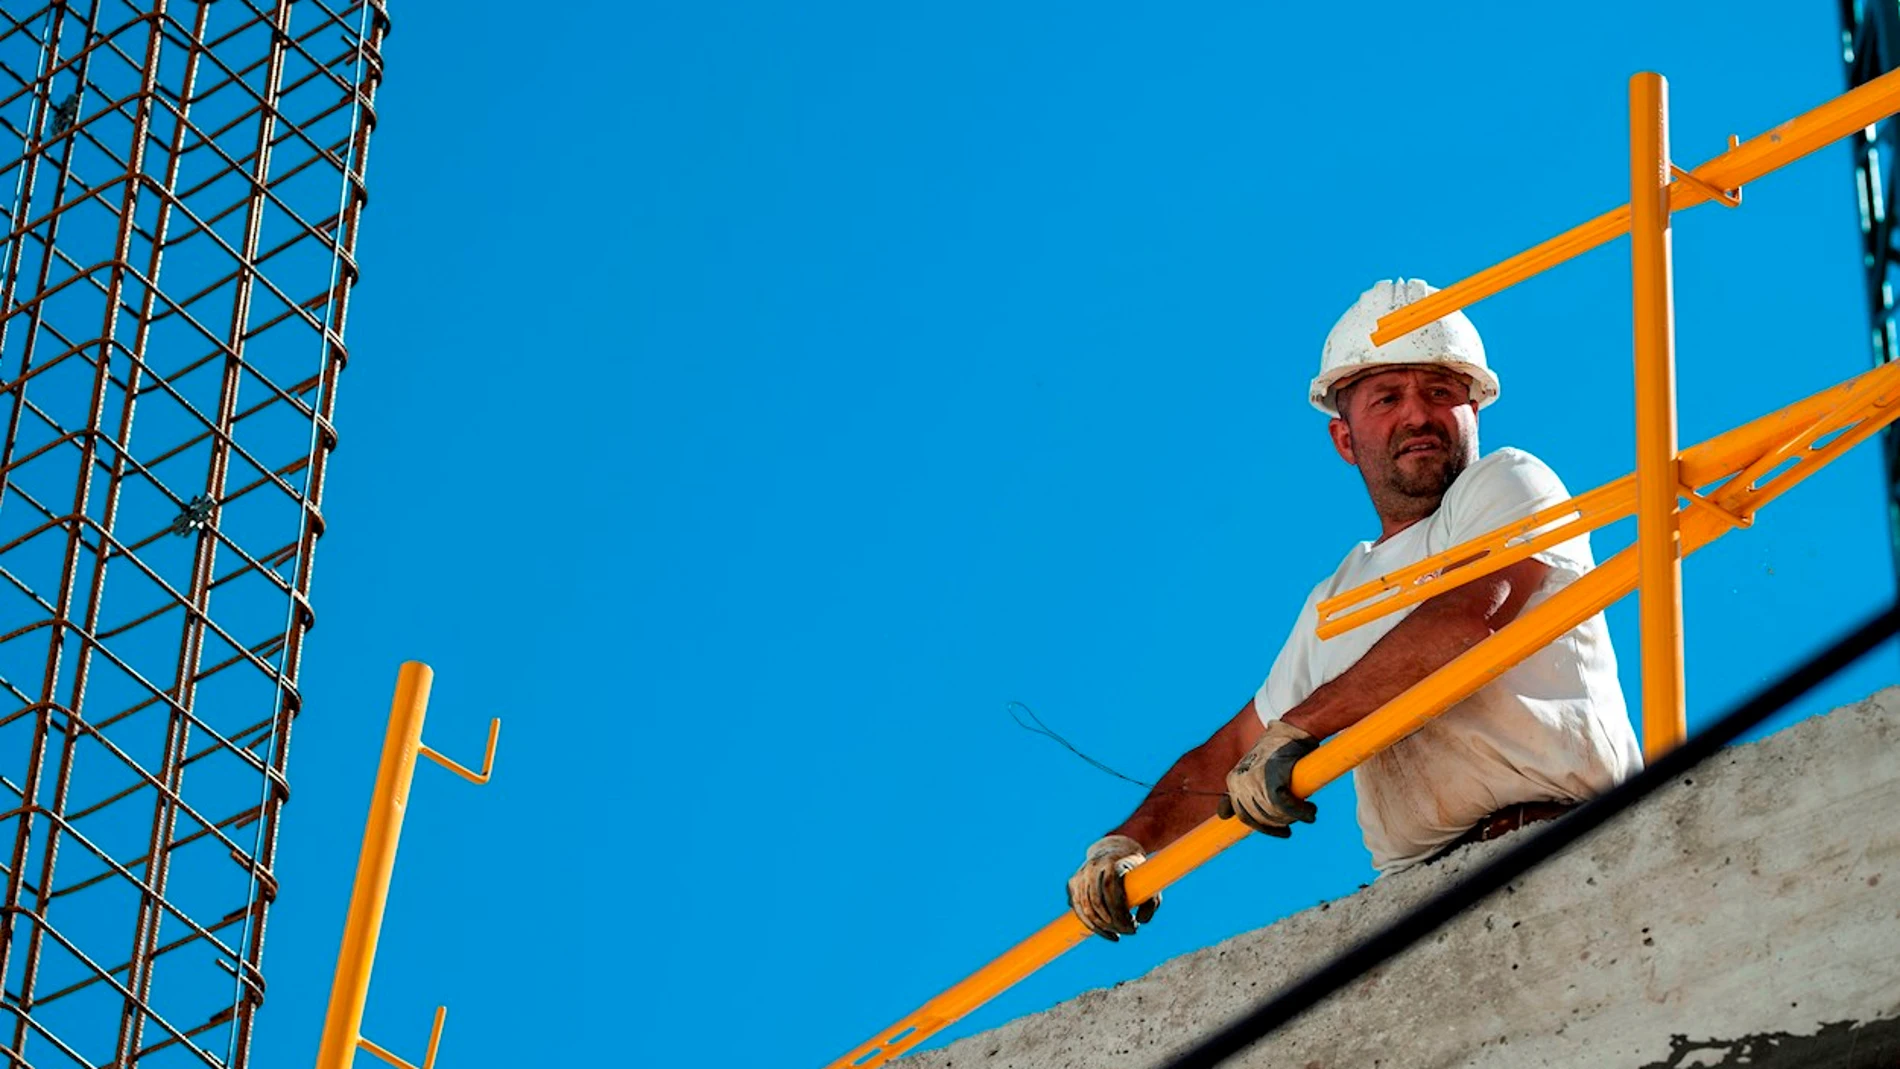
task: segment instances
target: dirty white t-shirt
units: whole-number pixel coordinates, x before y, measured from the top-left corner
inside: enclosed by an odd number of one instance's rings
[[[1584,801],[1641,769],[1642,758],[1623,701],[1605,619],[1598,613],[1404,739],[1354,770],[1361,833],[1382,876],[1420,863],[1491,813],[1520,801]],[[1380,544],[1362,543],[1350,550],[1336,572],[1313,590],[1254,702],[1263,721],[1275,720],[1350,667],[1412,610],[1399,610],[1323,642],[1315,636],[1318,602],[1408,566],[1569,497],[1557,475],[1529,453],[1505,447],[1471,464],[1449,488],[1437,512]],[[1547,580],[1524,607],[1535,606],[1594,566],[1587,534],[1535,555],[1550,568]]]

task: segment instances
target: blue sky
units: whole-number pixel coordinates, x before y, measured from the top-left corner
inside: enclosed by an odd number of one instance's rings
[[[304,676],[255,1064],[307,1065],[315,1046],[396,665],[420,658],[439,673],[427,741],[472,764],[491,714],[505,720],[494,783],[479,790],[428,765],[419,770],[366,1022],[370,1037],[418,1060],[435,1002],[451,1006],[441,1065],[457,1069],[553,1063],[822,1065],[1052,918],[1080,852],[1141,795],[1011,724],[1005,704],[1020,700],[1095,757],[1146,779],[1232,714],[1257,686],[1307,590],[1376,525],[1356,475],[1333,456],[1304,392],[1327,327],[1370,281],[1404,273],[1446,284],[1627,199],[1626,79],[1643,68],[1671,78],[1676,159],[1696,163],[1843,90],[1834,5],[1754,3],[1710,13],[1620,1],[1591,5],[571,4],[529,21],[518,5],[395,2],[355,298]],[[1739,212],[1705,206],[1679,218],[1675,236],[1682,441],[1692,442],[1860,371],[1868,362],[1851,158],[1837,145],[1750,188]],[[1863,447],[1685,566],[1690,724],[1704,722],[1892,595],[1879,457]],[[1632,467],[1627,245],[1621,241],[1474,308],[1505,392],[1480,422],[1484,445],[1529,448],[1581,492]],[[948,1034],[988,1027],[1354,889],[1372,875],[1340,783],[1291,842],[1249,841],[1186,880],[1138,940],[1079,947]],[[1815,713],[1894,680],[1891,649],[1841,677],[1797,712]],[[1633,602],[1610,613],[1628,695],[1640,694]],[[1627,524],[1597,537],[1599,557],[1633,537]]]

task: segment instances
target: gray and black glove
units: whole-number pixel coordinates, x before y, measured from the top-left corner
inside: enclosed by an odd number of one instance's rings
[[[1147,860],[1143,846],[1128,836],[1110,834],[1088,847],[1084,862],[1068,882],[1068,898],[1071,909],[1090,931],[1111,941],[1118,941],[1120,936],[1135,934],[1137,925],[1148,923],[1160,905],[1159,893],[1130,911],[1123,879],[1128,872]]]
[[[1227,775],[1227,792],[1218,803],[1217,813],[1223,820],[1238,816],[1245,824],[1265,834],[1283,838],[1290,837],[1290,824],[1295,821],[1312,823],[1317,809],[1312,803],[1293,794],[1289,785],[1293,766],[1303,757],[1317,749],[1320,742],[1303,730],[1278,719],[1267,723],[1265,734]]]

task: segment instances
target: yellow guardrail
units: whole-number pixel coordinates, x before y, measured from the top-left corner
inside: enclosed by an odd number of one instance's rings
[[[1668,226],[1671,212],[1713,200],[1734,206],[1743,185],[1900,111],[1900,71],[1875,79],[1724,153],[1690,172],[1675,168],[1668,160],[1666,84],[1658,74],[1640,73],[1630,80],[1632,202],[1380,319],[1372,338],[1380,345],[1622,235],[1632,234],[1637,416],[1637,472],[1319,605],[1319,635],[1325,638],[1492,572],[1540,550],[1635,514],[1639,540],[1301,759],[1293,770],[1292,789],[1304,798],[1412,732],[1544,646],[1642,585],[1645,753],[1653,758],[1683,739],[1679,560],[1733,528],[1749,526],[1756,511],[1833,459],[1900,418],[1900,364],[1884,365],[1677,454]],[[873,1069],[913,1048],[1080,942],[1089,934],[1072,913],[1065,913],[980,969],[829,1064],[827,1069]],[[1150,898],[1249,833],[1240,821],[1209,819],[1126,876],[1129,902]]]

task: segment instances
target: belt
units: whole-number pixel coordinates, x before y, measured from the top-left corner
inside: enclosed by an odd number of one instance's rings
[[[1496,839],[1527,825],[1555,819],[1576,808],[1576,803],[1538,801],[1514,804],[1499,810],[1482,819],[1462,835],[1445,846],[1430,861],[1436,861],[1456,849],[1466,845]]]

